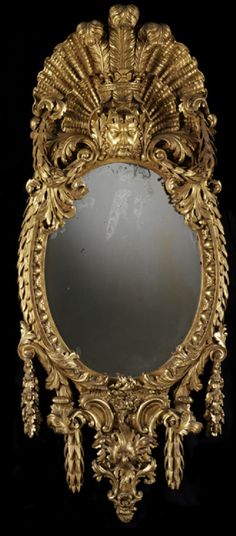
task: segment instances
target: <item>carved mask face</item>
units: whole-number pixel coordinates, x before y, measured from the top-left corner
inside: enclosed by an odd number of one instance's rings
[[[131,113],[120,114],[116,112],[109,112],[108,119],[105,130],[103,134],[105,145],[104,149],[109,151],[109,155],[122,157],[129,156],[138,156],[141,152],[141,131],[139,123],[139,114],[136,110],[134,113],[130,112]]]

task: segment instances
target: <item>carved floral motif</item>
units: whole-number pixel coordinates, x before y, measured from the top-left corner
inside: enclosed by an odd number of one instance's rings
[[[207,360],[212,359],[213,369],[206,397],[206,418],[211,435],[220,433],[223,420],[223,401],[220,365],[226,354],[223,320],[228,293],[227,257],[223,230],[215,196],[220,190],[220,183],[212,178],[214,163],[213,137],[216,120],[208,111],[203,76],[187,48],[175,40],[168,26],[150,23],[137,30],[138,10],[134,5],[110,8],[108,35],[101,22],[81,23],[73,34],[56,47],[51,57],[47,58],[35,89],[32,126],[34,176],[27,184],[29,199],[23,222],[19,250],[19,289],[23,318],[19,355],[24,361],[22,408],[25,431],[31,437],[38,429],[38,384],[33,372],[32,360],[36,355],[48,374],[46,387],[55,392],[48,424],[65,437],[65,463],[68,485],[73,492],[80,490],[83,476],[82,426],[87,423],[96,430],[94,445],[98,455],[92,466],[97,479],[108,477],[112,488],[108,495],[114,503],[118,515],[123,522],[129,522],[143,493],[137,487],[141,479],[150,484],[155,481],[156,462],[152,456],[152,450],[157,444],[157,427],[162,424],[166,428],[165,468],[168,485],[177,490],[182,479],[184,462],[183,439],[189,432],[198,433],[202,425],[197,423],[191,410],[190,392],[202,388],[200,378]],[[56,329],[48,306],[44,276],[44,259],[48,236],[75,214],[74,201],[85,195],[87,190],[83,177],[89,169],[99,164],[122,159],[149,167],[159,174],[172,204],[198,236],[202,263],[202,284],[199,305],[193,324],[186,338],[161,368],[138,378],[120,377],[113,379],[90,370],[74,352],[70,352]],[[71,381],[80,393],[79,403],[72,398]],[[175,385],[174,393],[170,398],[169,389]]]

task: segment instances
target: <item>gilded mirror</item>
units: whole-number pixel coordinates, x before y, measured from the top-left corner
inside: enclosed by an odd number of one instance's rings
[[[34,92],[32,128],[34,176],[27,184],[28,202],[23,221],[19,250],[19,291],[23,317],[19,354],[24,362],[22,409],[25,433],[31,437],[38,432],[40,423],[38,382],[34,371],[33,358],[38,358],[47,373],[46,388],[52,391],[52,404],[48,424],[65,438],[65,466],[68,485],[72,492],[80,491],[83,477],[82,427],[89,424],[95,431],[94,447],[98,455],[92,465],[97,480],[107,477],[111,486],[108,496],[122,521],[130,522],[143,495],[138,485],[142,480],[149,485],[155,481],[156,462],[151,451],[157,444],[158,426],[165,426],[166,441],[164,454],[166,479],[171,489],[178,489],[183,476],[183,437],[189,433],[197,433],[204,427],[193,415],[191,393],[202,388],[200,377],[208,360],[213,362],[207,389],[205,417],[207,431],[214,436],[219,434],[224,421],[221,364],[226,355],[226,331],[223,323],[228,281],[225,242],[216,196],[222,186],[212,177],[215,162],[213,140],[216,119],[208,110],[203,75],[186,47],[175,40],[168,26],[152,23],[137,27],[139,13],[137,7],[116,5],[110,9],[108,24],[98,22],[80,23],[74,33],[56,47],[51,57],[46,60]]]

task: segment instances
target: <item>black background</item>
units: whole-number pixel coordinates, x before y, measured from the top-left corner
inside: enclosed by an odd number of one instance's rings
[[[93,477],[90,465],[93,455],[92,446],[93,430],[84,430],[85,461],[85,483],[80,495],[73,496],[66,488],[63,466],[63,440],[48,429],[44,422],[39,438],[29,440],[23,436],[20,412],[20,389],[22,368],[16,354],[16,346],[19,339],[19,323],[21,315],[17,299],[16,272],[17,241],[26,200],[25,183],[32,175],[31,141],[29,135],[29,122],[31,117],[32,93],[37,74],[42,68],[45,57],[51,54],[54,46],[75,30],[77,24],[83,20],[100,19],[106,21],[108,8],[115,3],[108,1],[65,3],[60,6],[56,3],[13,7],[8,19],[8,36],[4,42],[4,50],[8,57],[7,73],[2,108],[7,110],[7,145],[4,160],[6,171],[1,181],[2,207],[7,209],[3,222],[7,224],[7,241],[3,249],[7,275],[5,279],[8,299],[2,303],[6,322],[6,331],[3,335],[7,349],[7,362],[10,366],[10,400],[7,396],[7,407],[11,407],[11,454],[12,479],[10,503],[11,513],[8,523],[16,522],[19,530],[43,529],[47,523],[47,528],[75,530],[103,529],[115,528],[127,530],[134,528],[148,529],[154,525],[155,530],[166,529],[186,530],[190,523],[196,528],[230,520],[232,514],[231,487],[233,467],[232,443],[233,423],[233,385],[235,345],[234,327],[235,315],[235,214],[233,164],[233,155],[229,149],[229,128],[232,120],[231,101],[228,95],[230,75],[230,64],[228,60],[230,31],[227,23],[232,15],[227,10],[227,4],[211,7],[204,3],[182,3],[152,2],[148,0],[136,2],[141,11],[140,24],[151,20],[169,24],[176,39],[185,43],[198,61],[200,69],[204,72],[209,95],[209,109],[218,116],[217,134],[218,160],[215,176],[222,181],[223,190],[220,196],[220,205],[227,238],[231,273],[231,296],[226,319],[229,331],[228,348],[229,358],[224,362],[226,423],[221,439],[209,439],[202,433],[195,437],[188,436],[185,441],[185,457],[186,465],[183,483],[179,492],[169,491],[165,482],[163,470],[163,439],[161,431],[156,455],[158,463],[157,483],[151,486],[143,486],[144,495],[133,521],[127,525],[122,524],[115,516],[113,505],[106,499],[107,483],[98,484]],[[48,414],[51,394],[44,391],[44,372],[39,370],[41,389],[41,404],[43,415]],[[204,409],[204,391],[193,397],[195,410],[200,419]],[[203,377],[206,381],[210,371],[209,365]]]

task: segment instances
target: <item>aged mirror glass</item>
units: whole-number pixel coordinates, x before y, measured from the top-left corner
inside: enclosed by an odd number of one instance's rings
[[[212,364],[206,394],[205,422],[207,431],[214,436],[220,434],[224,419],[221,364],[226,355],[224,315],[228,293],[228,269],[224,233],[217,204],[217,194],[222,186],[213,177],[215,159],[213,141],[216,118],[209,112],[203,75],[186,47],[175,40],[168,25],[152,23],[137,27],[139,13],[137,7],[116,5],[111,8],[107,25],[96,21],[80,23],[73,34],[56,47],[39,74],[34,96],[32,127],[34,174],[26,186],[29,195],[20,237],[18,266],[19,292],[23,317],[18,352],[24,363],[22,410],[25,433],[31,437],[38,432],[40,423],[38,382],[34,368],[34,358],[38,359],[47,373],[46,388],[52,391],[51,411],[47,418],[48,425],[65,438],[65,465],[67,482],[71,492],[78,492],[82,484],[84,466],[81,428],[88,425],[94,429],[94,447],[96,455],[92,465],[96,479],[108,478],[111,488],[107,496],[114,504],[118,516],[124,523],[131,520],[142,496],[139,483],[153,484],[156,477],[156,461],[152,451],[157,445],[158,426],[165,427],[164,465],[167,484],[172,489],[179,489],[183,475],[183,438],[190,433],[199,433],[204,423],[197,421],[192,408],[192,392],[202,389],[201,376],[208,359]]]
[[[47,246],[45,268],[47,295],[52,316],[61,335],[70,349],[76,351],[86,365],[95,370],[113,375],[117,373],[136,376],[142,373],[156,369],[165,362],[184,339],[190,329],[197,308],[200,291],[200,259],[196,235],[186,225],[182,216],[178,214],[170,203],[157,174],[145,168],[132,164],[113,163],[94,169],[84,177],[89,191],[83,199],[76,202],[76,216],[67,222],[62,229],[51,234]]]

